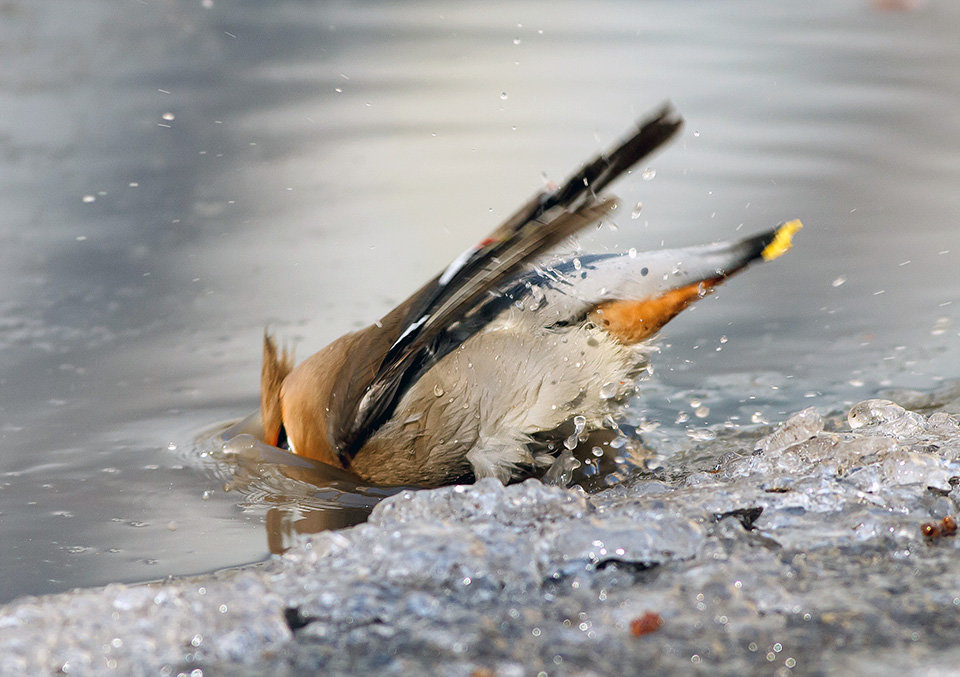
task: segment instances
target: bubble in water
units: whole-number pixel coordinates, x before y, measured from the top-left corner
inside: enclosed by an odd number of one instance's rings
[[[573,261],[573,265],[575,270],[579,270],[582,268],[582,264],[579,258],[574,258]]]
[[[605,382],[601,387],[599,391],[599,395],[601,399],[610,399],[616,396],[617,392],[617,384],[614,382]]]
[[[630,248],[628,251],[628,256],[631,258],[636,258],[637,254],[637,252],[636,248]]]
[[[519,37],[513,39],[513,44],[516,45],[520,45],[522,41],[521,40]]]
[[[831,284],[834,288],[841,286],[847,281],[845,277],[843,276],[839,276],[833,280]]]
[[[697,408],[694,413],[699,418],[704,418],[709,415],[710,411],[709,407],[704,405]]]
[[[443,396],[445,392],[443,388],[440,384],[436,384],[434,387],[433,391],[435,396],[439,397]]]
[[[91,203],[95,202],[96,198],[94,195],[89,194],[82,196],[82,202],[85,203]]]
[[[592,455],[595,457],[599,458],[603,456],[604,454],[602,448],[598,446],[594,446],[591,450]]]
[[[645,169],[641,174],[641,178],[645,181],[649,181],[654,179],[656,175],[656,170],[652,169]]]
[[[166,112],[161,115],[163,120],[167,121],[171,121],[175,120],[175,115],[171,112]]]
[[[631,219],[638,219],[642,213],[643,203],[641,202],[637,202],[633,209],[631,213]]]
[[[504,91],[503,90],[500,94],[500,99],[502,100],[506,100],[508,97],[507,93]]]

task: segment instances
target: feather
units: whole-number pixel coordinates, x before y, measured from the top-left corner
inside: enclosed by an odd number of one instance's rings
[[[668,103],[638,125],[638,130],[612,150],[591,160],[556,190],[539,192],[480,243],[462,254],[442,272],[380,321],[378,331],[368,331],[361,339],[365,359],[354,365],[345,365],[332,392],[327,434],[345,463],[392,413],[400,397],[425,370],[484,326],[490,319],[484,308],[490,292],[499,289],[520,272],[524,263],[584,228],[596,223],[613,207],[616,199],[597,195],[617,177],[673,137],[683,124],[681,118]]]

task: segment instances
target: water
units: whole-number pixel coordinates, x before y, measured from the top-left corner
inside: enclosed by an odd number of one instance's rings
[[[960,373],[957,258],[960,254],[960,123],[952,113],[960,99],[959,7],[932,0],[909,12],[881,12],[866,0],[807,3],[726,2],[495,3],[475,6],[172,1],[124,4],[79,0],[65,13],[53,5],[9,0],[0,4],[0,346],[0,598],[210,570],[263,559],[295,533],[363,518],[369,498],[291,478],[269,465],[247,474],[194,439],[221,421],[236,420],[256,407],[261,333],[265,325],[295,344],[301,357],[383,313],[505,216],[547,178],[558,180],[663,99],[672,99],[689,122],[682,140],[613,188],[624,199],[617,226],[582,239],[584,249],[649,249],[736,237],[797,216],[806,224],[789,256],[737,278],[666,328],[653,374],[627,416],[657,451],[697,454],[706,432],[775,423],[809,406],[828,414],[892,387],[929,388]]]

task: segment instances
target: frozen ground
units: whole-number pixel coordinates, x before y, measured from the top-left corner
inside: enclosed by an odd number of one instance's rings
[[[342,531],[303,537],[286,555],[247,569],[150,585],[117,585],[39,598],[23,598],[0,609],[0,673],[5,674],[300,674],[316,673],[509,675],[534,674],[630,674],[635,672],[794,673],[948,674],[960,659],[960,563],[957,536],[924,537],[921,526],[956,515],[960,498],[960,427],[951,413],[960,410],[960,385],[929,395],[893,394],[911,410],[881,399],[859,403],[844,416],[823,419],[811,409],[798,413],[768,435],[722,436],[656,473],[593,495],[530,481],[504,488],[495,482],[399,494],[380,503],[367,523]]]

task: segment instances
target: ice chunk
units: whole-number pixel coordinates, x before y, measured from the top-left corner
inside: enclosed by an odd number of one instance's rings
[[[949,492],[950,486],[949,481],[952,474],[937,456],[930,454],[922,454],[903,449],[899,449],[884,458],[881,465],[884,480],[893,485],[916,484]]]
[[[784,423],[779,426],[774,432],[758,441],[755,448],[767,454],[777,454],[797,444],[813,437],[823,430],[824,424],[819,414],[812,407],[804,410],[792,416]]]
[[[589,529],[563,529],[559,531],[551,546],[555,559],[581,566],[603,567],[609,563],[628,564],[645,569],[670,560],[692,558],[707,535],[705,529],[693,520],[651,512],[638,518],[630,519],[618,518],[594,519]]]
[[[904,436],[914,435],[923,431],[924,417],[914,412],[908,412],[902,407],[889,400],[873,399],[861,402],[850,409],[848,416],[848,422],[852,430],[860,430],[864,428],[874,429],[879,435]]]

